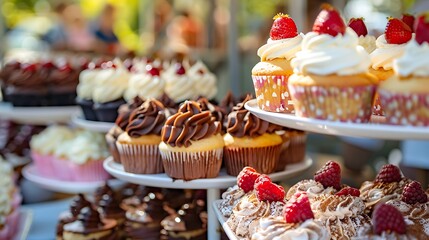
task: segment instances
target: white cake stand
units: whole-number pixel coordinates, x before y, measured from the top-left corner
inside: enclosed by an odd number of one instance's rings
[[[97,132],[106,133],[114,126],[114,123],[108,122],[93,121],[87,120],[82,117],[82,115],[74,115],[71,120],[74,125],[84,129]]]

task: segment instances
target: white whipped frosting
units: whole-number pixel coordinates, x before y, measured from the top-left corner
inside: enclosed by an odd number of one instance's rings
[[[124,93],[128,86],[129,74],[128,70],[123,67],[123,66],[118,63],[117,68],[113,68],[103,69],[97,74],[96,86],[93,92],[92,98],[94,102],[100,103],[104,103],[116,100],[122,98]]]
[[[63,126],[51,126],[38,134],[33,136],[30,142],[30,146],[32,150],[37,152],[41,154],[53,154],[57,149],[64,141],[69,140],[75,137],[75,135],[72,130],[67,127]]]
[[[393,67],[393,60],[402,56],[405,50],[406,43],[402,44],[388,44],[385,38],[385,34],[383,34],[377,38],[376,43],[376,48],[370,55],[372,67],[374,70],[381,68],[385,70],[391,70]]]
[[[189,77],[190,81],[194,83],[194,87],[195,97],[201,96],[205,97],[209,99],[213,99],[215,96],[217,92],[217,79],[215,75],[209,71],[209,70],[203,62],[199,61],[196,63],[190,68],[189,69],[187,73]]]
[[[265,44],[258,49],[257,54],[261,59],[263,61],[267,60],[271,60],[279,58],[290,60],[294,57],[297,52],[301,50],[301,43],[305,34],[301,33],[296,36],[292,38],[281,39],[277,40],[268,39],[266,44]]]
[[[134,98],[134,97],[138,96],[144,99],[153,98],[159,98],[164,92],[164,88],[166,83],[164,79],[160,76],[153,76],[147,73],[133,73],[130,77],[127,90],[125,91],[124,98],[128,101]]]
[[[66,154],[66,159],[74,163],[79,164],[83,164],[89,161],[105,159],[109,154],[106,142],[105,143],[104,135],[99,133],[92,132],[86,131],[81,131],[72,141],[62,143],[68,146],[68,150]]]
[[[326,240],[330,239],[330,235],[327,229],[318,221],[313,219],[309,219],[299,224],[289,224],[284,221],[283,217],[269,217],[261,219],[259,223],[259,227],[256,231],[252,236],[251,240]]]
[[[356,217],[364,212],[365,208],[365,205],[362,199],[358,197],[346,196],[326,195],[322,195],[311,200],[311,208],[313,209],[316,218],[322,221],[339,219],[343,219],[349,217]]]
[[[337,191],[332,187],[324,188],[322,184],[312,179],[306,179],[297,183],[290,188],[287,193],[286,196],[287,199],[291,198],[296,192],[300,192],[301,191],[306,192],[308,197],[311,199],[323,194],[333,194]]]
[[[88,100],[92,100],[92,98],[93,92],[96,86],[97,77],[99,72],[100,72],[100,69],[87,69],[83,71],[82,71],[79,76],[79,83],[77,87],[77,96],[82,99]]]
[[[363,47],[358,45],[358,36],[351,28],[347,28],[344,35],[339,34],[334,37],[327,34],[320,34],[313,32],[306,34],[302,42],[302,50],[296,53],[296,57],[291,61],[291,65],[294,69],[294,73],[310,73],[320,75],[328,75],[332,74],[343,75],[349,75],[363,73],[367,72],[370,64],[370,59],[368,54]]]
[[[369,54],[375,50],[376,48],[376,39],[375,37],[371,35],[368,35],[364,36],[362,35],[358,37],[358,44],[364,48]]]
[[[166,79],[166,83],[165,92],[170,98],[176,102],[181,102],[185,100],[193,99],[196,95],[194,91],[194,83],[189,77],[187,73],[180,75],[176,74],[176,67],[177,66],[173,65],[163,73],[163,78]],[[186,72],[189,70],[185,67]]]
[[[400,76],[405,76],[413,75],[417,77],[429,77],[429,45],[426,41],[420,45],[414,40],[412,40],[406,44],[405,48],[404,53],[401,57],[394,60],[393,63],[393,68],[396,73]]]

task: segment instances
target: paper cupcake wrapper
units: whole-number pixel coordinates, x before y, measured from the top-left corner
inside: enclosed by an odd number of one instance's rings
[[[280,153],[279,159],[277,164],[276,171],[283,171],[288,163],[289,164],[290,164],[299,162],[303,160],[304,160],[306,149],[306,143],[307,135],[305,134],[301,134],[299,135],[295,135],[290,138],[289,142],[287,147],[283,147],[283,144]]]
[[[375,94],[373,106],[372,110],[372,114],[378,116],[385,116],[385,114],[383,106],[380,100],[380,98],[378,92],[375,93]]]
[[[5,223],[0,230],[0,239],[4,240],[9,239],[13,239],[14,235],[17,233],[19,224],[19,216],[20,218],[19,211],[16,209],[10,213],[10,214],[5,217]]]
[[[177,179],[190,180],[204,178],[214,178],[218,176],[222,162],[223,149],[216,149],[208,151],[194,152],[177,152],[165,150],[160,150],[163,164],[165,172],[170,178]]]
[[[252,77],[256,95],[257,103],[260,109],[265,111],[287,113],[293,113],[294,109],[289,92],[288,85],[288,81],[289,75],[262,76],[252,76]]]
[[[302,86],[289,84],[289,89],[294,103],[296,115],[303,117],[344,122],[368,122],[371,116],[373,99],[377,85],[345,87],[306,86]]]
[[[274,146],[260,147],[238,148],[240,147],[224,147],[224,159],[226,167],[227,173],[233,176],[237,176],[244,167],[249,166],[253,168],[258,172],[263,174],[267,174],[271,173],[275,171],[281,148],[281,144],[279,144]]]
[[[117,143],[117,148],[119,152],[121,161],[125,171],[127,172],[139,174],[155,174],[164,172],[163,165],[159,151],[159,145],[147,145],[127,144]]]
[[[425,126],[429,126],[429,94],[394,93],[384,90],[379,90],[380,99],[382,104],[383,104],[386,117],[387,124],[402,125]]]
[[[66,159],[58,157],[53,157],[52,160],[52,164],[54,173],[55,174],[51,177],[58,180],[71,181],[73,181],[74,177],[72,173],[73,172],[68,171],[67,168],[67,163],[68,161]]]
[[[91,160],[83,164],[77,164],[67,160],[58,158],[54,160],[54,164],[56,173],[55,179],[64,181],[81,182],[103,181],[111,178],[111,176],[104,170],[103,165],[103,159],[97,160]]]
[[[34,163],[38,173],[43,176],[49,177],[53,177],[55,176],[55,172],[53,168],[53,164],[52,162],[55,157],[51,155],[48,155],[40,154],[34,151],[31,151],[31,155],[33,162]]]
[[[120,155],[116,145],[116,138],[115,140],[112,136],[106,135],[106,142],[108,146],[109,150],[114,161],[114,162],[119,163],[121,163]]]

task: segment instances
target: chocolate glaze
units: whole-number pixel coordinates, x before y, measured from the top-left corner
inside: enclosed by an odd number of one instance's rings
[[[88,229],[96,229],[103,226],[99,213],[94,209],[91,207],[86,207],[82,208],[78,216],[78,221],[80,221],[85,230]]]
[[[140,107],[132,111],[129,118],[129,122],[126,130],[129,136],[136,138],[145,135],[153,134],[160,135],[163,126],[167,118],[170,114],[169,112],[160,101],[153,99],[149,99],[144,102]]]
[[[70,205],[70,211],[75,218],[77,218],[81,210],[82,209],[86,207],[90,207],[91,205],[92,204],[88,201],[86,199],[83,194],[78,194],[78,195],[74,197]]]

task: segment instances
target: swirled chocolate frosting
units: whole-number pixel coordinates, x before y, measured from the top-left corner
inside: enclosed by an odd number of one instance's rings
[[[114,194],[113,189],[109,186],[107,182],[104,182],[106,183],[102,186],[97,188],[94,195],[94,201],[95,203],[99,203],[103,196],[103,195],[107,194],[112,195]]]
[[[153,99],[148,99],[137,109],[133,110],[129,118],[129,122],[126,131],[128,135],[134,138],[140,137],[140,136],[152,134],[159,135],[161,134],[161,130],[167,118],[170,114],[169,112],[160,101]]]
[[[195,141],[206,138],[216,134],[220,133],[221,127],[219,123],[215,121],[215,119],[209,111],[201,111],[199,103],[192,101],[187,101],[180,107],[178,112],[167,119],[161,133],[162,141],[173,147],[181,147],[183,146],[188,147],[192,144],[191,141]]]
[[[232,112],[228,115],[227,132],[233,136],[240,138],[245,136],[256,137],[264,134],[265,133],[273,133],[277,130],[281,130],[281,127],[263,120],[254,115],[247,110],[246,110],[244,106],[246,102],[250,100],[250,96],[248,96],[240,103],[233,107]]]
[[[101,221],[100,215],[99,215],[98,211],[97,211],[91,207],[85,207],[83,208],[82,208],[78,216],[78,221],[80,221],[82,225],[83,225],[85,229],[94,229],[102,226],[103,224]]]
[[[71,203],[70,204],[70,212],[72,213],[73,217],[78,217],[79,214],[81,210],[82,209],[86,207],[90,207],[91,205],[92,204],[88,201],[86,199],[83,194],[79,194],[73,198]]]
[[[134,98],[133,98],[131,102],[123,107],[121,112],[120,110],[119,113],[119,114],[115,122],[116,125],[124,131],[125,131],[127,127],[129,122],[129,118],[133,110],[134,110],[142,105],[144,101],[139,97],[138,96]]]
[[[222,111],[220,107],[213,104],[206,98],[204,97],[202,97],[197,100],[197,101],[200,105],[202,111],[210,111],[212,115],[215,119],[217,121],[222,122],[224,117],[224,113]]]
[[[115,197],[114,193],[112,192],[102,195],[102,196],[98,203],[98,204],[105,216],[109,216],[123,213],[124,214],[125,214],[123,210],[120,208],[119,203]]]
[[[177,104],[165,93],[164,93],[156,100],[158,100],[163,103],[164,106],[170,110],[170,112],[174,112],[175,113],[177,112],[178,104]],[[172,111],[173,110],[175,111]]]

